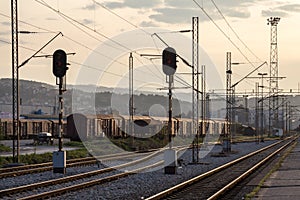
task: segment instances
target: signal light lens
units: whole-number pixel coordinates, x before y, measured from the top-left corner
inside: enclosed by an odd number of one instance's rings
[[[167,75],[174,75],[177,67],[176,62],[176,53],[175,49],[171,47],[168,47],[164,49],[163,54],[162,62],[163,66],[163,72]]]
[[[67,56],[64,50],[58,49],[60,50],[56,50],[53,55],[53,74],[57,77],[61,78],[65,76],[66,72],[66,70],[69,68],[65,65],[67,65]]]

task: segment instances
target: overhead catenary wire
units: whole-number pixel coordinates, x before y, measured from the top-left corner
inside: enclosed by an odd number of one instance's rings
[[[124,21],[128,24],[134,27],[135,28],[140,30],[151,37],[155,46],[156,46],[157,50],[159,49],[153,37],[152,36],[154,35],[149,32],[138,26],[139,25],[134,24],[125,18],[113,11],[101,3],[100,3],[95,0],[93,0],[93,2],[107,11],[117,17]],[[160,72],[161,75],[163,75],[161,71],[157,67],[153,62],[153,61],[149,59],[150,60],[152,64],[154,64],[154,65],[158,72]],[[136,57],[134,58],[138,60],[138,58]],[[145,59],[147,59],[146,57]]]
[[[149,32],[134,24],[125,18],[113,11],[107,7],[100,3],[95,0],[93,0],[93,2],[100,6],[104,9],[106,10],[117,17],[124,21],[135,28],[138,29],[151,36],[152,39],[155,46],[156,46],[157,50],[159,49],[153,37],[153,34]],[[189,85],[190,87],[192,86],[188,84],[185,80],[181,79],[185,85]],[[161,71],[160,69],[159,71],[157,67],[152,61],[151,59],[152,64],[154,64],[154,65],[161,74],[163,75]],[[155,34],[157,35],[156,32]]]
[[[89,36],[97,40],[102,42],[102,41],[85,31],[75,24],[72,22],[80,23],[78,24],[85,26],[83,27],[90,29],[90,30],[92,29],[79,22],[78,21],[71,18],[64,14],[58,10],[53,9],[53,8],[43,1],[39,1],[37,0],[35,1],[43,5],[56,12],[66,20],[70,23],[71,23],[79,29],[87,34],[89,34]],[[21,21],[25,24],[30,25],[36,28],[47,31],[48,32],[57,32],[55,31],[51,31],[47,29],[36,26],[31,24],[24,21]],[[78,44],[80,44],[81,43],[77,42],[69,37],[63,36],[70,40],[72,40]],[[183,84],[187,85],[186,81],[182,81],[182,85]],[[85,48],[89,48],[85,45],[81,44],[81,46],[84,46]],[[139,27],[135,25],[136,28],[140,28]],[[122,44],[118,44],[119,46],[121,45],[122,47]],[[161,74],[160,70],[159,71],[157,67],[157,69]],[[6,15],[1,14],[4,16]],[[132,51],[135,53],[137,52]],[[101,54],[104,56],[106,55]],[[141,62],[140,59],[139,62]],[[151,33],[146,33],[149,34]],[[152,73],[154,74],[153,71]],[[7,15],[6,17],[8,17]],[[108,37],[107,39],[109,39]],[[94,49],[93,51],[95,51]],[[123,65],[125,65],[124,63]]]
[[[119,77],[121,77],[121,78],[125,76],[118,74],[104,70],[88,65],[76,62],[76,61],[69,60],[68,62],[73,63],[73,64],[83,66],[97,71],[101,71],[101,72],[105,73]],[[25,47],[20,45],[20,47],[31,51],[36,52],[36,50],[31,48]],[[12,43],[1,39],[0,40],[0,41],[4,43],[10,44]],[[146,82],[141,80],[135,79],[133,80],[143,83],[148,83]],[[123,64],[122,62],[121,64]]]
[[[52,31],[48,29],[44,28],[42,28],[38,26],[32,24],[19,19],[18,18],[18,22],[21,22],[22,23],[38,29],[41,30],[42,30],[49,33],[57,33],[60,31]],[[10,19],[11,17],[5,14],[1,13],[0,14],[2,16]]]
[[[66,38],[69,40],[70,40],[75,43],[94,52],[100,55],[106,57],[104,58],[115,60],[112,58],[106,55],[95,50],[93,50],[85,45],[65,35],[62,36]],[[50,33],[56,33],[55,31],[51,31],[47,29],[43,28],[37,26],[24,21],[19,21],[25,24],[29,25],[38,29],[44,30]],[[79,27],[75,24],[73,24],[70,20],[66,19],[64,20],[66,20],[74,25],[74,26],[90,36],[91,37],[101,42],[104,42],[100,40],[87,32]],[[152,71],[151,72],[154,76],[163,80],[163,79],[164,78],[160,77]],[[122,65],[127,67],[127,64],[122,63],[116,60],[115,61],[118,63]],[[1,15],[5,17],[10,18],[10,17],[4,14],[0,14]],[[139,60],[136,56],[136,58],[140,63],[144,65],[141,60]]]
[[[27,47],[20,45],[19,46],[19,47],[33,52],[36,52],[37,50]],[[11,42],[9,41],[7,41],[0,39],[0,41],[7,44],[11,44]]]
[[[74,61],[70,60],[69,62],[77,65],[92,69],[98,71],[100,71],[104,73],[112,75],[118,77],[122,78],[124,77],[128,77],[128,75],[122,75],[112,72],[110,72],[106,70],[95,67],[88,65],[84,64]],[[149,83],[144,81],[145,80],[134,79],[135,81],[143,83]]]
[[[63,37],[81,46],[106,58],[109,59],[113,60],[114,59],[100,52],[93,49],[92,49],[86,45],[85,45],[81,43],[77,40],[72,39],[72,38],[67,36],[67,35],[64,34]],[[48,29],[43,28],[32,24],[21,20],[17,20],[22,23],[38,29],[43,30],[49,33],[59,33],[59,31],[52,31]],[[120,61],[115,60],[115,62],[116,62],[127,67],[127,64],[119,62]],[[10,18],[10,17],[2,13],[0,13],[0,15],[5,17]],[[23,47],[23,48],[27,48],[29,50],[34,50],[27,47]],[[7,42],[3,40],[3,42],[7,43]],[[99,39],[95,38],[93,39],[97,39],[97,40]],[[9,44],[11,44],[10,42]]]
[[[34,0],[38,3],[46,7],[59,15],[65,19],[69,19],[67,20],[70,24],[71,21],[73,26],[75,22],[77,24],[78,24],[83,27],[95,33],[109,41],[110,41],[118,46],[123,48],[123,49],[128,51],[131,52],[135,52],[126,46],[114,40],[102,33],[82,23],[77,20],[76,20],[60,11],[57,10],[52,7],[44,1],[42,0]],[[83,32],[83,29],[79,29],[82,30]],[[103,42],[102,40],[99,41]],[[87,32],[85,31],[84,31],[85,33]],[[99,40],[98,37],[97,40]],[[116,48],[115,46],[114,48]],[[90,34],[89,35],[90,37]],[[96,40],[96,37],[95,38]]]
[[[233,41],[222,29],[214,20],[206,11],[196,0],[193,0],[193,1],[202,11],[209,19],[217,28],[225,37],[238,51],[244,58],[245,59],[251,64],[251,66],[255,68],[254,64],[250,61],[250,60],[241,50]]]
[[[214,0],[211,0],[211,1],[219,13],[226,23],[227,25],[231,30],[237,38],[244,46],[255,58],[261,62],[263,62],[248,46],[239,36],[237,33],[230,24],[221,11],[217,5]]]
[[[83,47],[104,57],[108,59],[114,59],[100,52],[93,49],[82,43],[81,43],[77,40],[73,39],[70,37],[64,34],[63,37],[77,44],[78,45]],[[18,20],[18,21],[22,23],[38,29],[46,31],[49,33],[59,33],[59,31],[52,31],[48,29],[43,28],[27,22],[26,21]],[[10,18],[10,16],[8,16],[2,13],[0,13],[0,15],[5,17]],[[115,61],[118,63],[122,65],[127,66],[127,65],[118,61]],[[27,47],[22,47],[21,45],[21,47],[26,49],[27,48],[29,50],[34,50]],[[95,38],[93,39],[97,39],[97,40],[99,39]],[[4,40],[3,42],[5,42]],[[11,44],[10,42],[9,44]]]
[[[89,30],[94,32],[100,35],[101,36],[125,49],[138,55],[141,55],[136,52],[137,51],[131,50],[131,49],[116,41],[101,33],[95,30],[94,30],[88,26],[68,16],[60,11],[56,10],[52,7],[42,0],[34,0],[38,3],[44,6],[45,6],[55,12],[61,16],[65,19],[68,19],[69,23],[74,22],[88,29]],[[140,63],[141,61],[137,59]],[[72,23],[73,25],[75,24],[73,23]],[[141,64],[145,65],[142,63],[141,63]],[[150,34],[149,32],[148,34]]]
[[[55,10],[55,9],[42,0],[34,0],[38,3],[44,6],[45,6],[51,10],[55,12],[66,20],[77,28],[79,29],[90,36],[96,39],[97,38],[93,36],[82,29],[75,24],[73,23],[76,23],[85,28],[96,33],[102,37],[103,37],[126,50],[133,53],[140,55],[135,51],[120,43],[99,32],[82,23],[77,20],[74,19],[60,11]],[[140,60],[137,57],[137,61],[144,65],[144,63]],[[110,47],[117,48],[113,46],[112,46]],[[103,42],[102,40],[101,42]]]

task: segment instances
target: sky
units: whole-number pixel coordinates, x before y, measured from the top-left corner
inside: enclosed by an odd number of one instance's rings
[[[206,65],[207,89],[212,90],[221,90],[225,88],[226,52],[232,52],[232,62],[244,63],[233,67],[232,83],[236,82],[265,61],[270,62],[270,28],[267,24],[268,17],[281,17],[278,28],[279,76],[286,77],[279,82],[279,87],[285,90],[298,90],[300,69],[299,49],[300,43],[300,0],[194,0],[108,0],[104,1],[96,0],[24,0],[18,2],[19,31],[31,31],[37,33],[27,34],[19,34],[19,65],[55,36],[58,32],[62,32],[63,36],[58,36],[37,55],[52,55],[56,49],[62,49],[69,53],[77,53],[68,57],[69,69],[67,73],[67,84],[86,84],[110,87],[127,87],[129,55],[132,51],[134,66],[134,79],[136,89],[144,90],[148,88],[156,89],[167,85],[162,69],[160,57],[141,56],[141,54],[151,54],[160,55],[166,46],[164,42],[176,49],[177,53],[192,64],[192,33],[179,33],[178,30],[192,30],[192,17],[199,17],[199,66]],[[11,78],[11,41],[10,0],[0,0],[0,41],[1,69],[0,78]],[[39,81],[55,85],[55,78],[52,72],[52,58],[37,57],[32,59],[19,70],[20,79]],[[175,80],[175,87],[185,87],[191,84],[191,76],[187,74],[192,70],[179,59]],[[237,90],[246,91],[254,90],[256,79],[247,79],[237,86]],[[269,72],[269,66],[265,65],[252,75],[256,77],[258,72]],[[264,84],[268,84],[266,79]]]

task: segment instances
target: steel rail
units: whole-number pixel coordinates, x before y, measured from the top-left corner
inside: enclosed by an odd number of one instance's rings
[[[163,150],[159,150],[161,151],[153,153],[152,154],[140,159],[126,163],[103,169],[97,170],[91,172],[87,172],[79,174],[69,176],[61,178],[44,181],[27,185],[19,186],[17,187],[0,190],[0,197],[2,197],[9,194],[20,192],[22,191],[35,189],[41,187],[52,185],[59,184],[75,180],[77,180],[89,177],[94,176],[113,171],[126,167],[140,163],[153,157],[157,154],[161,152]]]
[[[159,162],[144,167],[129,171],[103,178],[90,181],[74,185],[63,188],[58,189],[42,193],[21,198],[18,200],[28,200],[41,199],[56,196],[69,192],[77,190],[82,189],[93,186],[99,184],[101,184],[113,181],[136,173],[147,169],[156,167],[163,164],[163,161],[159,161]]]
[[[156,200],[161,199],[170,195],[182,189],[191,185],[212,175],[238,163],[257,154],[262,152],[275,146],[283,142],[289,138],[286,139],[282,141],[279,141],[275,143],[263,148],[248,154],[237,159],[227,163],[214,169],[195,177],[189,180],[183,182],[168,189],[154,195],[147,198],[145,199],[148,200]]]
[[[297,139],[293,139],[293,140],[289,142],[265,158],[261,161],[259,162],[241,175],[237,178],[235,179],[225,186],[220,190],[206,200],[212,200],[217,199],[220,197],[235,186],[240,182],[246,178],[253,173],[254,173],[254,171],[260,167],[273,157],[284,149],[289,145]]]
[[[50,171],[54,168],[52,167],[53,163],[52,162],[46,162],[48,163],[33,164],[29,165],[7,168],[0,169],[0,178],[5,178],[14,176],[18,176],[27,174],[43,172],[48,171]],[[128,153],[114,154],[101,156],[94,158],[95,157],[79,158],[68,160],[67,161],[67,168],[80,166],[96,164],[100,162],[119,159],[120,158],[128,158],[138,156],[136,155],[151,154],[149,153],[153,151],[152,149],[148,154],[147,152],[141,153],[131,153],[133,152]]]

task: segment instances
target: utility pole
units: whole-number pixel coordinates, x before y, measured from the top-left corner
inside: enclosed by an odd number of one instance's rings
[[[264,99],[264,92],[263,94],[264,83],[263,85],[264,76],[268,74],[266,73],[258,73],[258,75],[260,75],[262,80],[261,81],[261,103],[260,101],[261,105],[261,121],[260,126],[261,138],[261,142],[264,142],[264,135],[263,137],[264,131],[264,103],[263,105]]]
[[[259,128],[258,115],[259,117],[258,112],[258,106],[259,90],[259,84],[260,83],[256,82],[255,87],[255,130],[256,128],[255,135],[256,143],[259,143]]]
[[[19,121],[20,110],[19,79],[19,68],[23,67],[26,64],[33,58],[39,56],[36,56],[40,51],[50,43],[57,37],[63,34],[60,32],[53,38],[31,56],[19,65],[18,52],[18,33],[30,34],[31,33],[35,33],[37,32],[22,31],[18,32],[18,27],[17,0],[11,0],[11,21],[12,43],[12,102],[13,124],[13,162],[15,162],[19,163],[20,161],[19,157],[20,153],[20,134],[19,130],[20,126]],[[16,154],[16,150],[15,141],[17,138],[17,156]]]
[[[174,76],[173,75],[169,75],[169,79],[168,80],[169,84],[168,91],[168,96],[169,102],[168,100],[169,105],[168,118],[168,132],[169,142],[168,140],[169,144],[169,149],[172,149],[172,133],[174,130],[172,127],[172,108],[173,110],[172,101],[172,89],[174,80]]]
[[[134,128],[133,120],[134,110],[133,87],[133,58],[132,53],[130,53],[129,60],[129,112],[130,116],[129,125],[129,136],[133,138],[132,141],[134,145],[134,132],[133,128]]]
[[[205,136],[206,132],[206,114],[207,109],[206,106],[206,76],[206,69],[205,65],[202,65],[202,78],[201,85],[202,89],[201,98],[201,124],[202,122],[201,129],[201,137]]]
[[[287,136],[289,131],[288,126],[289,118],[289,114],[288,110],[289,104],[291,102],[286,102],[285,113],[285,132],[284,137],[286,137]]]
[[[269,90],[269,108],[270,106],[269,113],[269,133],[272,133],[272,126],[274,127],[278,126],[278,96],[276,95],[278,92],[279,87],[278,84],[278,55],[277,30],[277,26],[281,18],[277,17],[269,17],[271,18],[267,19],[268,23],[271,27],[270,52],[270,69]]]
[[[250,95],[243,95],[244,99],[244,103],[245,115],[245,120],[248,126],[249,126],[249,116],[248,101],[248,96]]]

